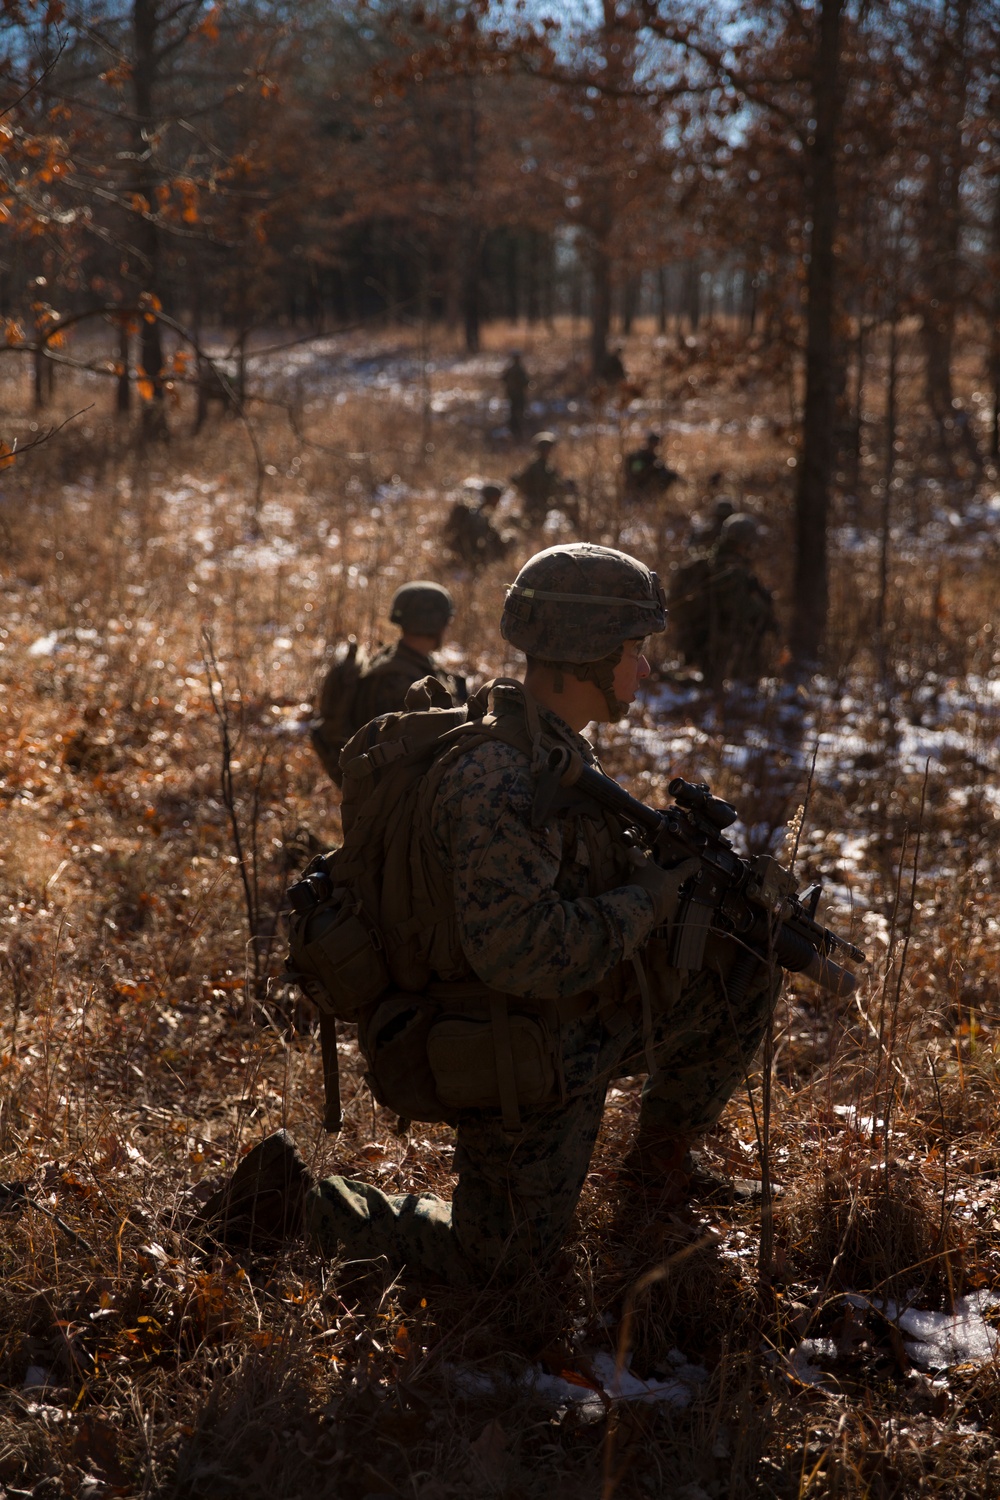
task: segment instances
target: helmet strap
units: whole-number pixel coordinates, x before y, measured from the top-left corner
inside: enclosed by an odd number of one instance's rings
[[[628,711],[628,705],[616,697],[614,691],[614,680],[615,670],[622,658],[624,647],[624,642],[610,654],[595,662],[580,664],[573,668],[574,674],[581,680],[593,681],[601,692],[608,709],[610,722],[617,722],[624,718]]]
[[[624,647],[624,643],[599,661],[586,663],[559,662],[537,658],[542,665],[548,666],[553,673],[553,686],[556,692],[563,692],[565,687],[564,676],[565,672],[581,681],[592,681],[602,693],[609,713],[609,722],[616,722],[624,718],[628,711],[628,705],[616,697],[614,691],[614,680],[615,670],[622,657]]]

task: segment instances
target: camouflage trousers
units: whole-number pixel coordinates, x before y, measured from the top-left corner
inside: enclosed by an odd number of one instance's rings
[[[389,1195],[370,1185],[334,1176],[314,1186],[306,1204],[306,1226],[324,1253],[361,1261],[384,1258],[393,1274],[405,1266],[415,1275],[459,1286],[483,1285],[494,1277],[510,1281],[547,1265],[565,1239],[588,1170],[611,1080],[645,1071],[647,1054],[654,1064],[641,1093],[640,1125],[667,1134],[694,1136],[712,1127],[742,1080],[761,1041],[780,986],[780,977],[760,965],[743,995],[730,995],[725,981],[731,950],[717,947],[716,963],[683,982],[675,973],[670,999],[656,1006],[651,1037],[645,1037],[638,1005],[627,1005],[616,1012],[588,1015],[562,1028],[566,1102],[522,1114],[522,1134],[505,1132],[498,1113],[471,1113],[458,1124],[454,1164],[457,1180],[451,1204],[432,1194]]]

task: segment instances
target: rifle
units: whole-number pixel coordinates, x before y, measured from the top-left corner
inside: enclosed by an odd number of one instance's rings
[[[538,784],[532,820],[540,826],[555,807],[572,803],[574,792],[612,811],[639,833],[655,860],[667,869],[695,856],[700,860],[699,871],[681,888],[681,902],[672,931],[670,961],[676,969],[700,969],[710,932],[736,940],[742,950],[729,981],[730,991],[740,993],[759,962],[772,959],[786,970],[802,973],[841,999],[852,994],[857,978],[830,956],[837,953],[856,963],[867,962],[864,952],[815,920],[822,884],[797,895],[795,876],[770,855],[740,856],[723,833],[739,816],[734,806],[712,795],[708,785],[675,778],[668,785],[675,804],[663,811],[648,807],[566,747],[551,750]]]

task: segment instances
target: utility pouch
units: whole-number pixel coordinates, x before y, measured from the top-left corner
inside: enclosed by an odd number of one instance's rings
[[[427,1038],[427,1056],[438,1098],[446,1108],[457,1111],[469,1109],[500,1109],[506,1131],[518,1132],[522,1129],[520,1107],[535,1108],[558,1099],[561,1073],[555,1037],[542,1014],[510,1014],[508,996],[498,995],[489,998],[488,1012],[481,1016],[445,1014],[430,1027]]]
[[[390,982],[382,935],[348,887],[333,887],[329,895],[307,910],[292,912],[287,971],[319,1008],[342,1020],[353,1020],[361,1008],[375,1000],[385,991]]]
[[[440,1010],[418,995],[397,991],[380,1002],[367,1017],[359,1018],[359,1045],[368,1066],[365,1078],[377,1102],[409,1121],[453,1123],[455,1112],[444,1107],[437,1094],[435,1080],[428,1061],[427,1043],[429,1031]]]

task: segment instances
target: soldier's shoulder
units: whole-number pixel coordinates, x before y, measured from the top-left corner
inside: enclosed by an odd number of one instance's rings
[[[470,799],[482,805],[512,802],[519,806],[529,807],[534,793],[534,783],[529,755],[510,744],[492,738],[478,741],[465,749],[459,748],[453,751],[443,772],[439,787],[439,803],[445,806],[469,803]]]
[[[368,658],[363,669],[363,675],[367,676],[385,666],[386,662],[391,662],[395,657],[398,645],[392,644],[381,647]]]
[[[400,641],[380,653],[372,662],[368,670],[368,675],[399,676],[409,675],[413,681],[415,676],[423,676],[433,671],[433,662]]]

